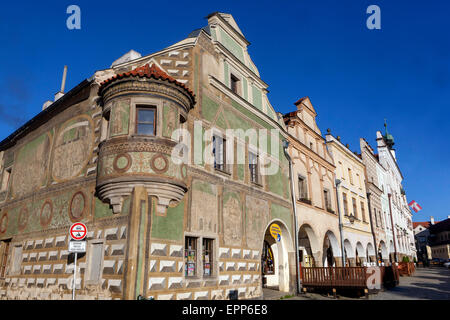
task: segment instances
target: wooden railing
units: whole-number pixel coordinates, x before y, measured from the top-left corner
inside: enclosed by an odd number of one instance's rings
[[[302,285],[316,287],[350,287],[365,288],[367,285],[367,278],[368,276],[365,267],[302,267],[301,271],[302,281]]]
[[[351,288],[368,289],[368,279],[373,273],[368,271],[367,267],[301,267],[301,272],[302,286],[318,288]],[[392,287],[399,284],[399,272],[397,267],[394,265],[392,266],[384,267],[379,267],[380,273],[378,279],[374,279],[381,285],[388,287]],[[373,278],[369,281],[373,284]]]

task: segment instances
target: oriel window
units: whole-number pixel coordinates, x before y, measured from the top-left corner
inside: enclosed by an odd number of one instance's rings
[[[152,136],[156,134],[156,108],[147,106],[136,106],[136,133],[140,135],[152,135]]]

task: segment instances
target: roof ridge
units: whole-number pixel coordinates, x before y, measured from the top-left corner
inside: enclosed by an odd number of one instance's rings
[[[100,92],[104,86],[114,81],[125,77],[134,76],[152,78],[158,79],[167,80],[172,83],[174,83],[182,87],[195,99],[195,95],[192,90],[185,85],[169,75],[161,69],[154,63],[150,66],[149,63],[144,65],[133,70],[118,74],[115,75],[108,79],[104,81],[100,84]]]

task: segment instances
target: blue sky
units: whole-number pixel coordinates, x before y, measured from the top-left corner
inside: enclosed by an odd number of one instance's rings
[[[269,99],[276,110],[284,113],[295,109],[293,102],[304,96],[309,96],[318,114],[318,124],[324,134],[328,127],[354,150],[359,150],[359,138],[363,137],[375,147],[375,132],[383,129],[384,118],[388,119],[389,130],[395,137],[398,162],[405,178],[404,183],[408,200],[416,200],[424,209],[415,215],[413,221],[424,221],[433,215],[437,221],[446,218],[450,213],[447,202],[450,198],[449,142],[446,136],[450,127],[450,19],[450,1],[358,1],[352,0],[330,1],[229,1],[225,2],[157,1],[74,1],[49,1],[11,2],[3,3],[0,15],[0,36],[3,44],[0,53],[0,139],[5,138],[21,125],[41,111],[43,102],[52,98],[59,89],[64,64],[69,66],[66,92],[99,69],[107,68],[116,59],[132,48],[144,55],[157,51],[185,38],[189,32],[207,24],[205,17],[215,11],[231,13],[250,43],[249,52],[260,72],[262,79],[269,84]],[[366,29],[366,8],[373,3],[381,8],[381,30]],[[67,14],[66,9],[71,3],[81,7],[81,30],[69,30],[66,26]]]

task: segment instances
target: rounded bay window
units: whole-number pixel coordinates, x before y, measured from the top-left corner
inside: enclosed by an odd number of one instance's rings
[[[97,175],[97,190],[100,197],[109,201],[112,206],[114,213],[120,213],[122,205],[123,197],[131,194],[134,187],[138,185],[145,186],[149,195],[156,196],[158,200],[157,210],[161,213],[165,211],[170,202],[181,200],[187,190],[182,165],[174,163],[171,158],[173,149],[178,142],[171,138],[174,131],[180,128],[181,124],[187,120],[187,114],[193,107],[195,103],[195,96],[186,86],[169,76],[156,66],[147,64],[130,72],[119,74],[103,82],[100,87],[99,92],[103,106],[103,113],[107,128],[104,133],[104,140],[100,145]]]

